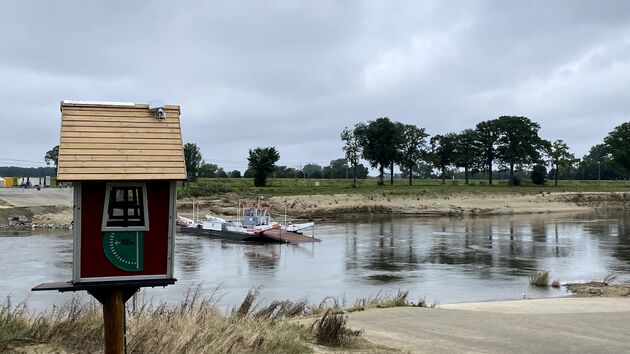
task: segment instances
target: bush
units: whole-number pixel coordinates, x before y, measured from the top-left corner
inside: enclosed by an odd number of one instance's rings
[[[513,178],[513,186],[520,186],[522,183],[521,179],[519,177],[515,176]]]
[[[530,285],[543,287],[548,286],[549,282],[549,271],[536,271],[529,276]]]
[[[347,316],[339,314],[332,313],[331,310],[327,310],[322,317],[314,322],[311,326],[311,331],[313,332],[315,339],[318,344],[329,346],[341,346],[349,344],[354,338],[361,335],[361,331],[353,330],[346,327],[347,320]]]
[[[541,185],[545,184],[546,180],[547,170],[546,172],[546,167],[540,164],[536,164],[533,168],[531,175],[532,182],[537,185]]]

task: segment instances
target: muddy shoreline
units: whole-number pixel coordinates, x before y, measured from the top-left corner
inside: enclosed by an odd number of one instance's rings
[[[288,219],[295,220],[341,221],[399,217],[468,217],[579,212],[610,209],[623,210],[630,207],[630,193],[617,192],[613,193],[544,193],[533,195],[503,194],[481,195],[464,194],[443,196],[362,194],[314,195],[304,195],[280,197],[271,197],[263,201],[270,204],[272,216],[279,220],[284,218],[285,206]],[[0,228],[22,229],[33,228],[70,228],[72,221],[72,208],[68,205],[36,206],[25,206],[15,207],[0,198]],[[237,202],[246,198],[237,194],[229,193],[220,196],[194,199],[199,215],[210,214],[227,218],[235,218]],[[192,199],[180,199],[178,203],[178,213],[188,216],[192,216]],[[10,219],[14,219],[13,226]]]
[[[337,221],[400,217],[471,217],[484,216],[580,212],[609,209],[619,210],[630,207],[630,193],[544,193],[533,195],[501,194],[497,195],[453,195],[443,196],[359,194],[353,195],[306,195],[279,197],[271,197],[267,201],[271,206],[272,215],[279,219],[284,215],[285,205],[288,217],[293,219]],[[195,203],[200,215],[210,214],[230,218],[236,215],[236,206],[240,196],[233,194],[228,194],[215,198],[197,198]],[[178,205],[178,213],[192,215],[192,200],[179,200]]]
[[[623,283],[619,284],[617,283],[611,284],[601,281],[591,281],[583,283],[569,283],[564,286],[571,292],[573,296],[582,297],[626,297],[630,296],[630,283]]]

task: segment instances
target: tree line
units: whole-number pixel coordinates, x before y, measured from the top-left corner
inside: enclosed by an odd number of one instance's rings
[[[344,143],[343,149],[349,162],[353,166],[361,159],[368,161],[371,167],[379,170],[379,185],[384,183],[385,170],[389,169],[390,181],[393,185],[394,167],[398,164],[403,175],[407,177],[411,186],[414,177],[419,177],[434,169],[438,170],[443,183],[450,169],[463,171],[463,176],[467,185],[472,174],[484,173],[492,185],[495,167],[500,171],[507,171],[510,185],[519,184],[514,173],[528,167],[532,167],[532,180],[543,184],[546,174],[546,166],[550,166],[556,186],[560,176],[578,179],[617,178],[625,178],[630,167],[630,121],[615,128],[606,138],[603,143],[595,146],[582,160],[575,158],[563,140],[548,141],[539,136],[540,124],[522,116],[502,116],[497,118],[480,122],[473,128],[465,129],[458,133],[429,136],[424,129],[411,124],[396,122],[384,117],[355,125],[353,129],[345,128],[341,133],[341,138]],[[594,177],[593,164],[597,164],[598,175]],[[605,172],[605,176],[601,176],[602,168]]]
[[[184,146],[184,152],[188,173],[190,178],[202,177],[213,178],[254,178],[256,183],[264,186],[267,177],[282,178],[302,178],[335,179],[354,178],[363,179],[367,178],[369,171],[367,167],[358,163],[356,170],[351,170],[347,161],[345,158],[339,158],[331,161],[328,166],[322,166],[313,163],[307,164],[300,168],[290,167],[276,164],[280,157],[278,152],[275,147],[258,147],[249,151],[248,160],[248,167],[242,175],[239,170],[235,170],[228,172],[214,163],[209,163],[204,161],[199,147],[193,143],[186,143]]]
[[[355,124],[352,129],[344,128],[340,135],[345,156],[331,161],[328,167],[309,163],[300,169],[275,165],[281,156],[275,147],[260,147],[249,150],[248,168],[242,176],[239,170],[227,172],[216,164],[204,162],[198,147],[190,142],[183,146],[189,177],[254,178],[255,186],[264,186],[267,177],[286,178],[352,178],[355,187],[358,179],[367,178],[368,168],[360,162],[364,160],[379,172],[378,184],[383,184],[387,170],[392,185],[395,167],[399,166],[402,175],[411,186],[414,178],[431,178],[436,170],[443,183],[448,175],[461,174],[467,185],[474,174],[483,174],[491,186],[495,176],[506,173],[510,185],[519,184],[524,171],[529,169],[533,183],[543,184],[549,174],[557,184],[558,179],[626,179],[630,168],[630,122],[623,123],[608,134],[602,143],[592,147],[587,155],[580,159],[570,152],[569,146],[562,140],[549,141],[539,136],[540,124],[522,116],[503,116],[477,123],[475,127],[456,132],[430,136],[425,129],[414,125],[393,121],[386,117]],[[551,169],[548,175],[547,165]]]
[[[55,168],[51,167],[25,167],[8,166],[4,167],[0,167],[0,177],[38,177],[55,176]]]

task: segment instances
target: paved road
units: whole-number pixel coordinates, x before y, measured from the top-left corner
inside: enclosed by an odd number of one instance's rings
[[[11,188],[0,188],[0,199],[6,203],[0,203],[0,206],[8,204],[15,207],[51,206],[72,206],[72,200],[73,196],[71,188],[65,188],[61,189],[55,188],[44,188],[39,191],[35,189]]]
[[[353,328],[363,329],[365,338],[371,342],[416,353],[630,353],[630,298],[563,298],[534,300],[443,305],[436,309],[403,307],[372,310],[350,314],[348,325]]]

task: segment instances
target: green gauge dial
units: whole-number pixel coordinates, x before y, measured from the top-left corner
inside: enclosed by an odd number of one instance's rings
[[[144,232],[138,231],[113,231],[104,233],[103,242],[103,248],[105,256],[113,265],[122,270],[132,272],[143,271],[143,262],[144,258],[143,253],[143,244]]]

